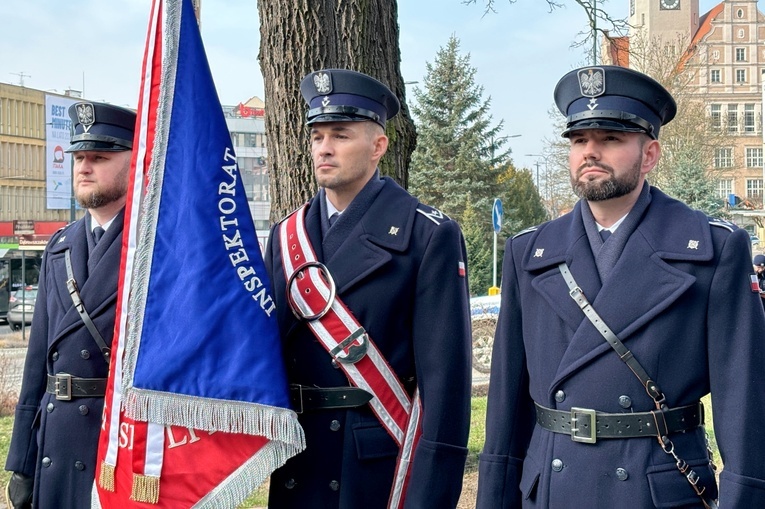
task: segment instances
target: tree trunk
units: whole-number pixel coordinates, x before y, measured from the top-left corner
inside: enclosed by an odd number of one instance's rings
[[[305,118],[307,107],[300,94],[299,85],[302,78],[310,72],[324,68],[352,69],[372,76],[389,86],[402,103],[401,113],[387,124],[386,133],[391,141],[388,152],[380,164],[381,173],[392,177],[406,188],[408,181],[408,167],[416,142],[415,129],[405,102],[405,89],[400,67],[399,33],[397,19],[397,2],[393,0],[258,0],[261,37],[259,59],[265,85],[266,114],[265,118],[271,198],[271,220],[276,221],[302,204],[316,192]]]

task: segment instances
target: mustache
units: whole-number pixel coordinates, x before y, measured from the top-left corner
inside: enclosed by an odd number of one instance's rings
[[[581,176],[582,172],[586,169],[593,168],[598,168],[611,174],[614,174],[613,168],[608,165],[594,161],[587,161],[578,167],[577,172],[577,177]]]

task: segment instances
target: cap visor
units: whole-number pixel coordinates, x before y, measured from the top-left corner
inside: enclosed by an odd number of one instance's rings
[[[589,119],[577,122],[576,122],[561,133],[561,137],[569,137],[571,132],[583,130],[600,130],[611,131],[630,132],[647,133],[645,129],[636,125],[623,123],[611,120],[595,119]]]
[[[75,142],[64,151],[68,153],[82,151],[97,151],[110,152],[127,151],[132,149],[127,147],[113,143],[96,141],[82,141],[78,142]]]

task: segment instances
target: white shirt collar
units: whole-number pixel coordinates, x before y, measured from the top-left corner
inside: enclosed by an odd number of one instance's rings
[[[116,215],[108,221],[102,225],[99,225],[97,221],[91,215],[90,228],[92,232],[96,227],[100,226],[105,232],[109,228],[116,218],[117,217]]]
[[[626,218],[629,213],[628,213],[623,216],[616,222],[610,227],[606,228],[601,225],[596,221],[596,225],[599,232],[606,229],[610,231],[613,234],[616,230],[623,222]]]

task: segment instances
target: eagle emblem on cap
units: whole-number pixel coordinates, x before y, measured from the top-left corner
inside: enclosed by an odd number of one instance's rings
[[[79,123],[83,126],[84,131],[87,132],[90,128],[95,122],[95,118],[94,105],[91,103],[77,103],[76,106],[77,115]]]
[[[604,69],[597,67],[593,67],[580,70],[578,74],[580,89],[582,96],[593,98],[602,95],[605,91]]]
[[[329,94],[332,90],[332,83],[331,78],[329,74],[324,72],[319,72],[314,75],[313,80],[314,85],[318,94],[324,95]]]

